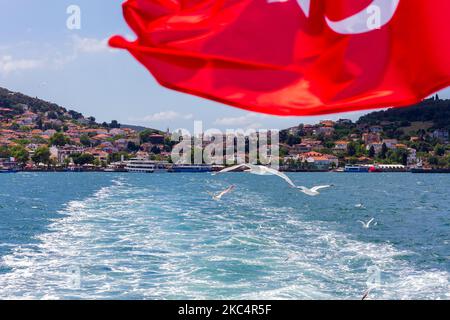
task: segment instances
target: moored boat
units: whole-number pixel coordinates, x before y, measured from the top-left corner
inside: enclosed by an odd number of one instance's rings
[[[155,170],[155,165],[153,161],[143,159],[135,158],[129,160],[126,165],[125,168],[126,171],[132,173],[153,173]]]
[[[357,165],[346,165],[344,169],[344,172],[349,173],[368,173],[369,171],[369,167],[365,166]]]

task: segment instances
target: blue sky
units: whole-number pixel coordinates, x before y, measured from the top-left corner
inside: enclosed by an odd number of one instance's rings
[[[183,128],[192,129],[194,120],[203,120],[205,128],[245,128],[249,127],[274,128],[284,128],[301,123],[314,123],[322,119],[357,118],[364,113],[341,114],[317,117],[278,117],[261,115],[241,110],[163,88],[157,84],[150,74],[125,51],[108,49],[105,42],[113,33],[133,37],[122,16],[121,1],[105,0],[41,0],[37,1],[23,0],[0,0],[0,86],[57,103],[67,108],[76,110],[88,116],[92,115],[99,121],[108,121],[115,119],[122,123],[141,125],[162,129],[171,128]],[[74,4],[81,8],[81,30],[70,30],[66,27],[67,7]],[[450,98],[450,88],[440,93],[442,97]]]

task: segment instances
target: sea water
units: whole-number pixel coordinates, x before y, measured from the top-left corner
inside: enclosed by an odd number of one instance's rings
[[[416,175],[407,173],[357,174],[333,173],[298,173],[288,174],[296,184],[309,187],[325,184],[334,184],[332,188],[322,190],[318,197],[310,197],[292,188],[278,177],[233,173],[214,176],[207,174],[47,173],[0,174],[0,299],[360,299],[370,285],[369,299],[450,299],[449,279],[450,269],[450,175]],[[234,184],[236,189],[217,202],[209,194],[223,190]],[[358,220],[366,222],[373,217],[374,221],[367,230]]]

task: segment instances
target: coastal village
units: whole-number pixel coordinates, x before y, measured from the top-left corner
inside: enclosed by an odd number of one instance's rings
[[[66,109],[57,105],[0,88],[0,169],[7,170],[12,168],[33,171],[46,170],[111,171],[124,169],[123,164],[130,159],[141,159],[170,165],[171,150],[175,143],[171,141],[171,132],[123,125],[115,121],[99,123],[92,117],[86,117],[75,111]],[[371,170],[404,171],[414,168],[423,168],[446,169],[450,168],[449,122],[450,116],[450,101],[441,100],[436,96],[412,108],[375,112],[365,116],[356,122],[346,119],[341,119],[336,121],[324,120],[316,124],[302,124],[280,131],[280,168],[286,171],[321,171],[338,170],[346,166],[362,166]]]

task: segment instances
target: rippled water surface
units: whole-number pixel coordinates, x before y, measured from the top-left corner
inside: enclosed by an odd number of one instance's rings
[[[213,176],[209,174],[146,174],[66,173],[21,173],[0,175],[0,299],[20,298],[47,299],[97,298],[118,299],[360,299],[367,286],[366,281],[373,270],[380,270],[380,285],[369,294],[371,299],[450,299],[449,280],[450,262],[450,175],[301,173],[288,175],[298,184],[309,186],[332,183],[335,187],[323,191],[319,197],[310,197],[291,189],[282,179],[235,173]],[[208,193],[223,190],[233,184],[237,187],[220,201],[213,201]],[[357,220],[368,221],[372,216],[377,224],[366,230]]]

